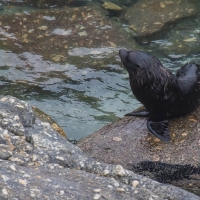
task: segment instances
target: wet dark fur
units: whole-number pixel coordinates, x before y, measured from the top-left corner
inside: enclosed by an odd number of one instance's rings
[[[129,72],[130,84],[132,91],[135,96],[145,107],[148,111],[153,112],[159,112],[155,117],[161,120],[167,117],[172,116],[179,116],[187,113],[194,109],[198,105],[198,101],[200,94],[200,69],[199,65],[193,63],[187,64],[178,70],[176,76],[171,73],[168,69],[164,68],[159,60],[155,57],[149,54],[144,52],[134,51],[129,51],[126,57],[121,56],[122,61],[128,72]]]
[[[147,122],[147,127],[150,133],[161,140],[165,142],[170,142],[170,137],[168,119],[169,117],[180,116],[185,114],[195,109],[199,103],[200,91],[200,66],[194,63],[189,63],[185,65],[178,70],[176,75],[173,75],[168,69],[164,68],[159,60],[155,57],[147,53],[138,51],[129,51],[122,49],[119,51],[119,55],[123,64],[127,70],[129,74],[130,84],[132,91],[135,96],[144,106],[146,110],[138,111],[131,112],[126,114],[126,116],[141,116],[148,117]]]

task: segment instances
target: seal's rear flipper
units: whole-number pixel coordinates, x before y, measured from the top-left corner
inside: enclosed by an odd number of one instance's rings
[[[161,140],[165,142],[169,142],[170,140],[169,127],[168,120],[161,121],[157,122],[158,121],[152,121],[148,119],[147,122],[147,126],[150,132],[155,136]]]
[[[144,110],[136,111],[129,113],[125,114],[125,116],[137,116],[148,117],[150,114],[150,112],[144,109],[142,109]]]

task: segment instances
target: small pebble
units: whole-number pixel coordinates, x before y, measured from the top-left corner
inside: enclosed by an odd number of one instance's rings
[[[28,29],[28,33],[33,33],[34,31],[34,29],[30,29],[29,31]]]
[[[9,98],[6,97],[4,97],[0,99],[0,101],[5,101]]]
[[[134,193],[137,194],[138,192],[138,190],[135,190]]]
[[[10,168],[11,169],[14,171],[16,171],[16,169],[14,165],[11,165]]]
[[[60,195],[63,195],[64,194],[64,190],[60,190]]]
[[[108,175],[109,174],[109,170],[104,170],[103,173],[103,175]]]
[[[119,187],[119,183],[116,181],[115,180],[114,185],[115,187]]]
[[[16,116],[12,119],[16,120],[19,120],[20,119],[18,115],[14,115]]]
[[[98,189],[94,189],[93,192],[97,192],[97,193],[101,192],[101,189],[99,187]]]
[[[87,35],[86,31],[81,32],[77,33],[80,35],[78,36],[87,36]]]
[[[133,182],[132,180],[132,185],[135,189],[139,184],[139,181],[135,180]]]
[[[40,30],[47,30],[48,27],[46,26],[41,26],[37,28]]]
[[[38,160],[37,154],[36,156],[35,153],[32,157],[32,161],[34,162]]]
[[[96,194],[95,194],[93,198],[93,200],[98,200],[101,196],[102,195]]]
[[[25,186],[26,186],[27,182],[26,180],[19,179],[19,181],[18,179],[19,183]]]
[[[56,159],[64,161],[64,158],[59,156],[56,156]]]
[[[116,167],[116,171],[117,175],[122,176],[126,175],[125,174],[125,171],[123,167],[121,165],[117,165]]]
[[[117,188],[117,191],[121,192],[125,192],[125,189],[123,188]]]
[[[6,189],[2,189],[2,192],[4,195],[8,195],[8,193]]]
[[[29,195],[33,198],[35,198],[37,196],[33,193],[32,193]]]
[[[30,178],[30,175],[26,174],[24,174],[23,177],[26,178]]]
[[[122,141],[122,138],[118,137],[113,137],[113,140],[118,142]]]
[[[113,189],[113,186],[111,185],[106,186],[110,189]]]
[[[181,134],[183,137],[186,137],[188,134],[185,132]]]

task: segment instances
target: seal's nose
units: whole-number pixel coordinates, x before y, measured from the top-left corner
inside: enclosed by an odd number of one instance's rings
[[[119,51],[119,55],[122,60],[125,59],[128,54],[128,51],[124,49],[120,49]]]

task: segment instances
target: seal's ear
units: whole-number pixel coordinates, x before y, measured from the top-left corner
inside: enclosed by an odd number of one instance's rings
[[[161,140],[165,142],[170,142],[169,126],[168,121],[169,120],[159,121],[151,121],[149,118],[147,121],[147,126],[150,132],[155,136]]]

